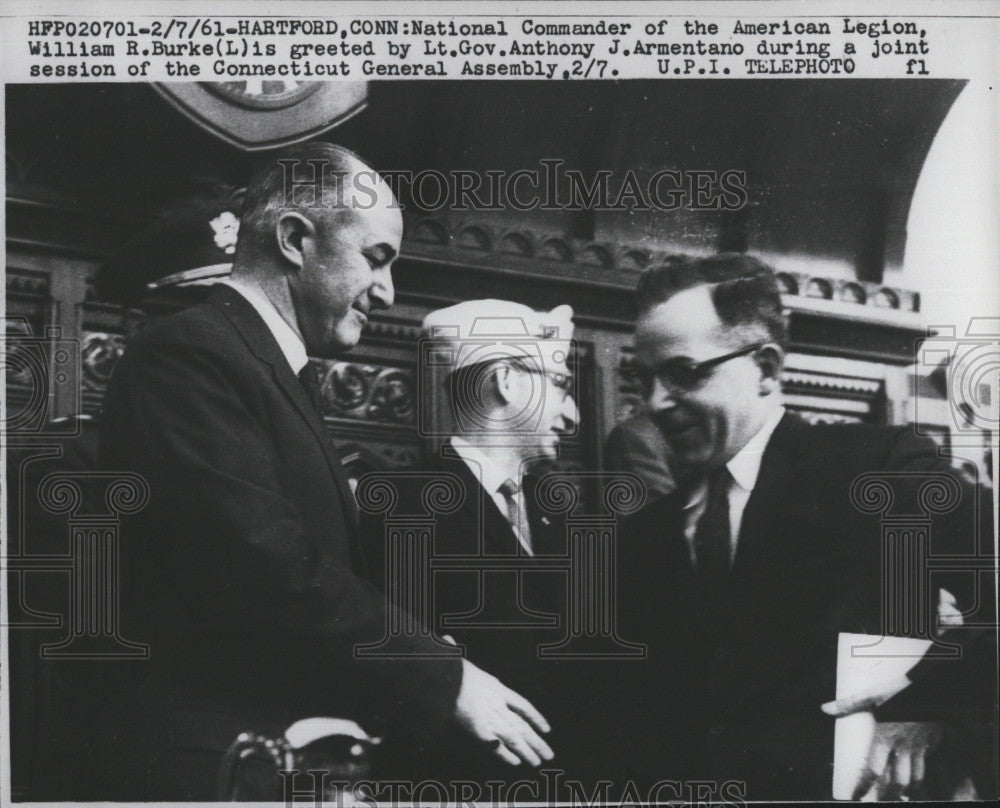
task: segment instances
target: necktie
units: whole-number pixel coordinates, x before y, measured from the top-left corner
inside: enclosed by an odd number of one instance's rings
[[[298,378],[314,408],[321,417],[323,416],[323,411],[321,391],[318,374],[315,367],[312,363],[307,361],[306,365],[299,371]]]
[[[328,439],[328,443],[332,448],[336,461],[333,465],[333,472],[345,506],[356,523],[358,511],[356,500],[345,470],[340,460],[340,453],[332,440]],[[318,374],[315,367],[310,361],[299,371],[298,378],[318,415],[322,421],[324,419],[321,390]]]
[[[501,485],[498,490],[504,496],[507,506],[507,517],[519,540],[530,554],[532,550],[530,528],[526,509],[521,507],[517,496],[520,488],[512,479],[508,478]]]
[[[730,567],[731,536],[728,495],[732,478],[727,468],[723,466],[709,475],[706,507],[698,523],[695,534],[695,550],[699,583],[705,597],[716,597],[724,591]]]
[[[557,545],[559,538],[551,528],[551,521],[539,506],[537,497],[538,493],[539,475],[531,472],[526,472],[522,478],[521,493],[521,501],[524,505],[533,554],[557,554],[561,552]]]

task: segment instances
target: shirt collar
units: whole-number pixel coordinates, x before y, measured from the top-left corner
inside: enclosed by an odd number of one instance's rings
[[[504,467],[493,458],[484,453],[482,449],[457,436],[452,436],[451,445],[479,479],[481,484],[491,495],[496,493],[506,480],[511,479],[520,487],[520,472],[519,468],[509,469]]]
[[[786,412],[784,406],[779,406],[768,418],[762,427],[746,445],[726,464],[735,484],[748,493],[753,490],[759,473],[764,451],[774,431]],[[700,504],[707,494],[707,483],[703,479],[700,484],[693,490],[682,508],[687,511]]]
[[[231,278],[227,278],[219,282],[232,288],[244,297],[260,315],[277,342],[293,371],[297,375],[306,365],[308,361],[307,351],[302,340],[281,316],[274,305],[260,290]]]
[[[760,469],[763,454],[772,435],[785,413],[785,407],[779,406],[768,418],[762,427],[754,437],[727,463],[727,467],[736,484],[746,491],[753,491]]]

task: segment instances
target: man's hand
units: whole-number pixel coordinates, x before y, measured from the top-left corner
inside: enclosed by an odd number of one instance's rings
[[[860,712],[872,712],[911,684],[911,680],[905,675],[903,675],[856,692],[846,697],[822,704],[821,709],[827,714],[837,718]]]
[[[909,790],[920,786],[924,779],[927,755],[935,749],[941,738],[941,725],[936,722],[877,722],[867,757],[867,767],[851,799],[864,801],[909,799]],[[820,706],[829,715],[838,718],[861,712],[872,712],[911,684],[911,679],[903,675]],[[939,589],[938,618],[938,633],[943,634],[947,629],[963,626],[964,620],[953,595],[945,589]]]
[[[847,697],[822,704],[821,709],[827,714],[837,718],[859,712],[870,712],[879,707],[911,684],[911,680],[905,674],[898,677],[854,693]],[[942,587],[939,591],[939,598],[937,614],[937,628],[940,636],[952,628],[964,626],[964,618],[957,606],[956,598]]]
[[[939,591],[938,618],[937,626],[939,635],[943,635],[944,633],[952,628],[960,627],[964,625],[964,617],[958,607],[956,597],[942,587]]]
[[[912,795],[912,790],[920,787],[924,781],[927,755],[934,751],[940,741],[942,729],[938,722],[877,722],[868,755],[867,767],[855,789],[852,800],[868,801],[909,799]]]
[[[941,725],[935,722],[877,722],[872,715],[874,731],[867,755],[866,767],[857,784],[851,799],[855,801],[902,800],[909,799],[911,790],[920,786],[924,781],[927,755],[935,749],[941,737]],[[838,718],[856,713],[872,711],[908,685],[910,680],[904,676],[889,683],[854,694],[850,697],[823,704],[821,709],[828,714]]]
[[[456,706],[456,716],[459,724],[479,740],[495,747],[495,753],[506,762],[515,766],[523,762],[536,767],[553,758],[554,753],[540,735],[551,731],[547,721],[527,700],[467,660],[463,658],[463,676]]]

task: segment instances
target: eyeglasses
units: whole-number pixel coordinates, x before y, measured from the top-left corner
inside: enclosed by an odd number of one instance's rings
[[[660,382],[663,387],[673,392],[685,393],[695,390],[709,375],[710,370],[728,361],[755,352],[767,343],[757,343],[721,356],[698,362],[693,362],[687,358],[668,359],[653,368],[636,366],[631,369],[631,374],[640,385],[645,396],[652,392],[654,379]]]
[[[574,389],[574,383],[572,375],[560,373],[553,371],[534,368],[522,367],[523,372],[546,376],[555,388],[561,392],[564,400],[572,394]]]

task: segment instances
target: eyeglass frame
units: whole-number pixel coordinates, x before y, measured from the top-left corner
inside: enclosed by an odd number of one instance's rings
[[[570,373],[562,373],[557,371],[530,367],[518,363],[517,368],[523,372],[539,375],[544,375],[551,381],[553,385],[563,393],[563,401],[572,396],[575,389],[574,376]]]
[[[663,375],[666,371],[665,366],[671,363],[679,366],[683,360],[677,359],[669,359],[660,364],[657,369],[649,369],[639,366],[634,366],[629,370],[638,380],[645,395],[649,395],[653,378],[657,379],[663,387],[674,393],[689,393],[694,391],[707,377],[706,371],[732,360],[758,351],[770,343],[761,342],[747,346],[726,354],[698,362],[691,362],[683,366],[683,372],[690,375],[690,380],[679,382],[675,379],[665,379]]]

